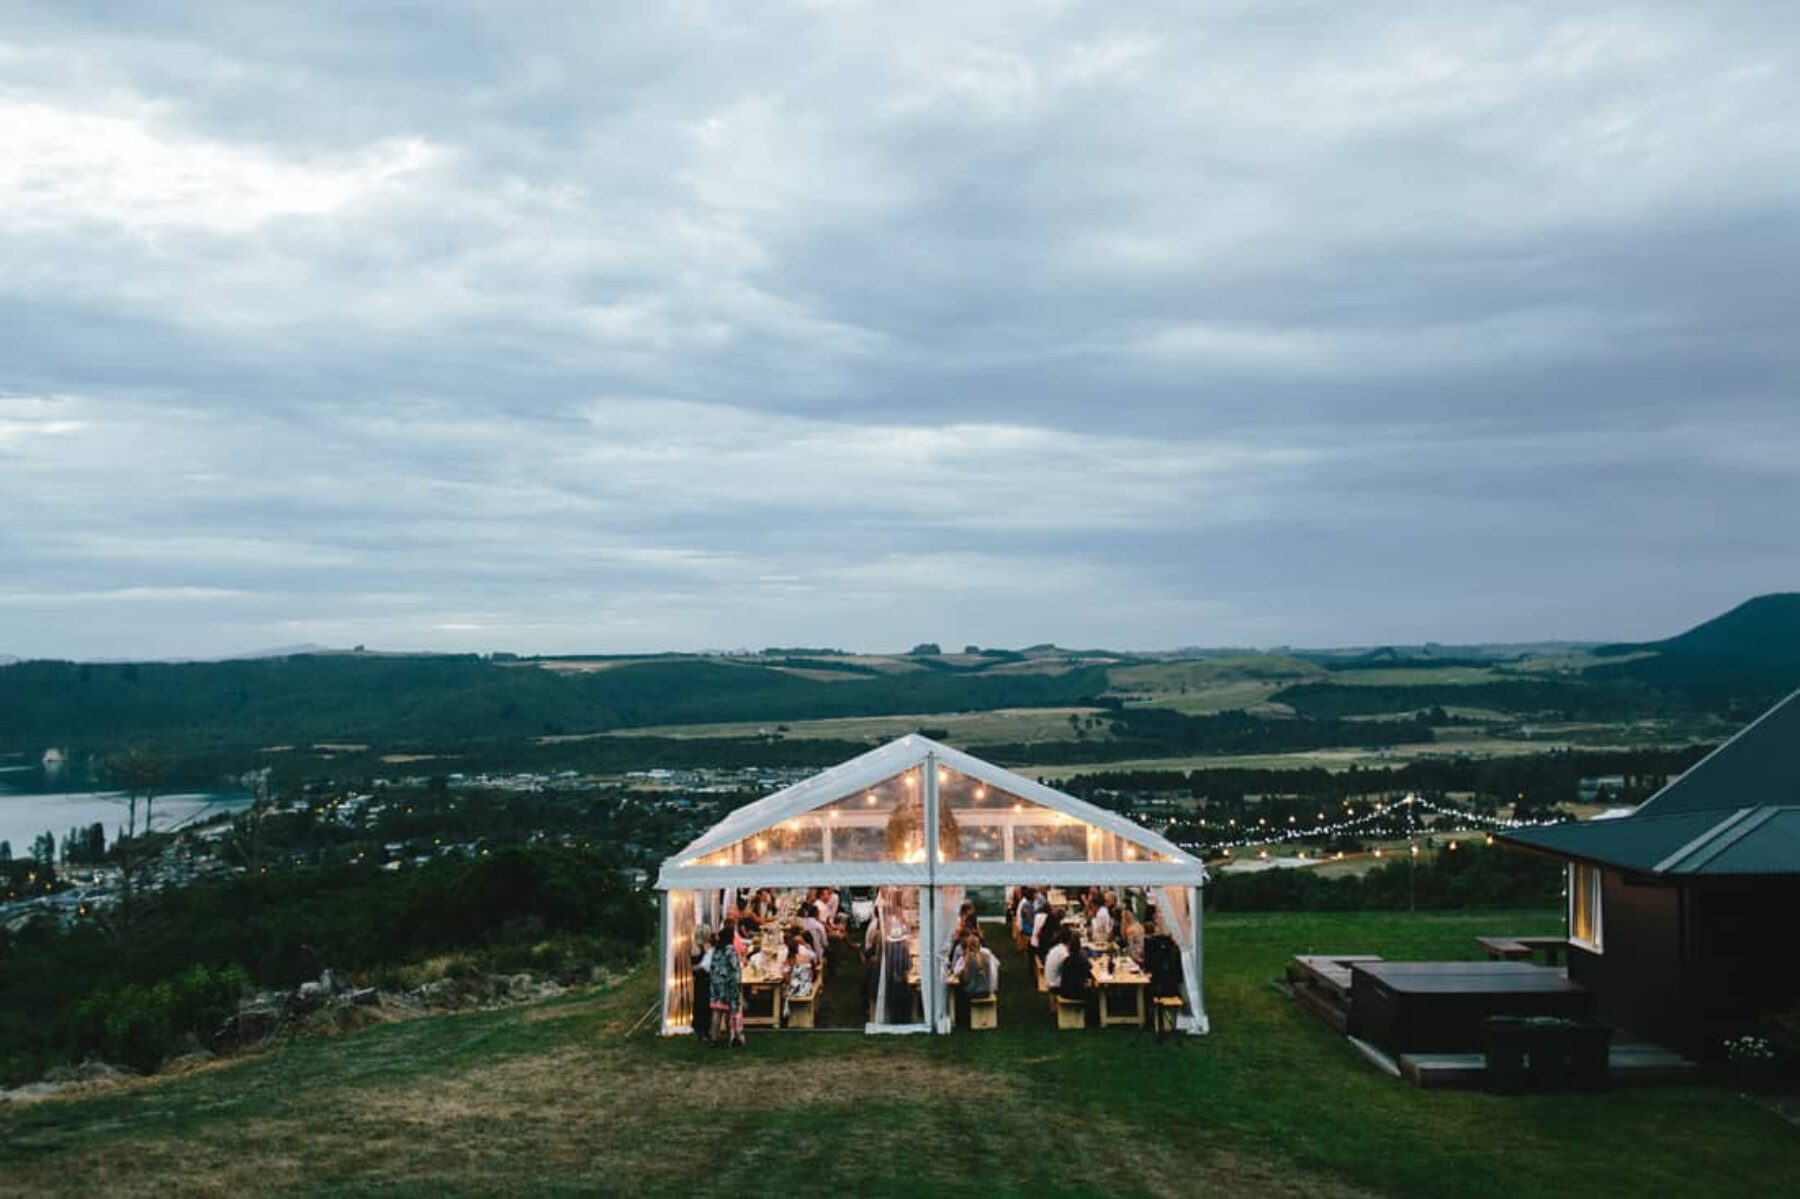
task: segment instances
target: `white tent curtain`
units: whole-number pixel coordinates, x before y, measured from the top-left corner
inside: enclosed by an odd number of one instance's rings
[[[1174,940],[1180,952],[1183,969],[1183,998],[1187,1008],[1178,1021],[1178,1027],[1188,1032],[1203,1032],[1207,1030],[1207,1022],[1201,1000],[1199,942],[1199,913],[1198,887],[1164,887],[1155,890],[1159,912],[1165,930]]]
[[[958,885],[936,887],[937,901],[935,907],[936,919],[934,929],[936,948],[929,986],[932,996],[933,1026],[941,1033],[950,1032],[953,1023],[954,1012],[944,979],[954,950],[954,934],[957,924],[958,912],[965,894],[965,888]]]
[[[921,987],[928,972],[914,945],[920,933],[918,918],[920,889],[884,886],[877,894],[876,917],[878,922],[876,967],[878,971],[874,1011],[866,1030],[872,1032],[920,1031],[924,1027],[914,1013],[914,990],[909,978],[915,964],[920,966]]]

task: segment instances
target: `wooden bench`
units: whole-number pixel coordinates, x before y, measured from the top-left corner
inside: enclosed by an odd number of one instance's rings
[[[811,1029],[815,1027],[815,1014],[818,1000],[824,987],[823,978],[815,978],[814,988],[806,997],[787,996],[788,1013],[786,1027]]]
[[[1159,1040],[1165,1035],[1177,1032],[1179,1016],[1184,1006],[1182,998],[1170,996],[1163,996],[1153,999],[1153,1007],[1155,1031]]]
[[[1048,990],[1042,960],[1034,954],[1033,960],[1036,976],[1036,988],[1041,993],[1048,993]]]
[[[1081,1030],[1086,1028],[1086,1004],[1083,1000],[1068,999],[1056,995],[1055,1000],[1058,1030]]]
[[[969,1017],[971,1030],[991,1030],[997,1028],[997,996],[989,996],[972,997],[969,1001]]]

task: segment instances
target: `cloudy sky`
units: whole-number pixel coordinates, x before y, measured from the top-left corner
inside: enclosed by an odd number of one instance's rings
[[[1323,644],[1664,635],[1760,592],[1800,587],[1800,9],[1789,3],[833,3],[137,5],[0,4],[0,652],[29,656],[211,655],[292,643],[545,651],[823,644]]]

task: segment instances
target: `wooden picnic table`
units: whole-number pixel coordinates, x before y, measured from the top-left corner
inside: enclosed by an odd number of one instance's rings
[[[1568,943],[1566,937],[1544,936],[1477,936],[1476,941],[1491,960],[1530,961],[1539,950],[1543,951],[1548,964],[1554,966],[1563,964],[1566,957]]]

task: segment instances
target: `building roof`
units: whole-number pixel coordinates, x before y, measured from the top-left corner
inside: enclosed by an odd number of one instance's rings
[[[1800,691],[1788,696],[1624,818],[1570,823],[1507,832],[1502,840],[1567,857],[1666,877],[1800,874]]]
[[[1767,805],[1728,811],[1697,811],[1658,816],[1641,814],[1615,820],[1574,822],[1508,832],[1501,839],[1574,859],[1650,874],[1674,877],[1785,874],[1800,874],[1800,805]]]
[[[1750,806],[1800,804],[1800,690],[1788,696],[1646,801],[1639,809],[1639,815],[1667,815],[1687,812],[1733,810]]]

